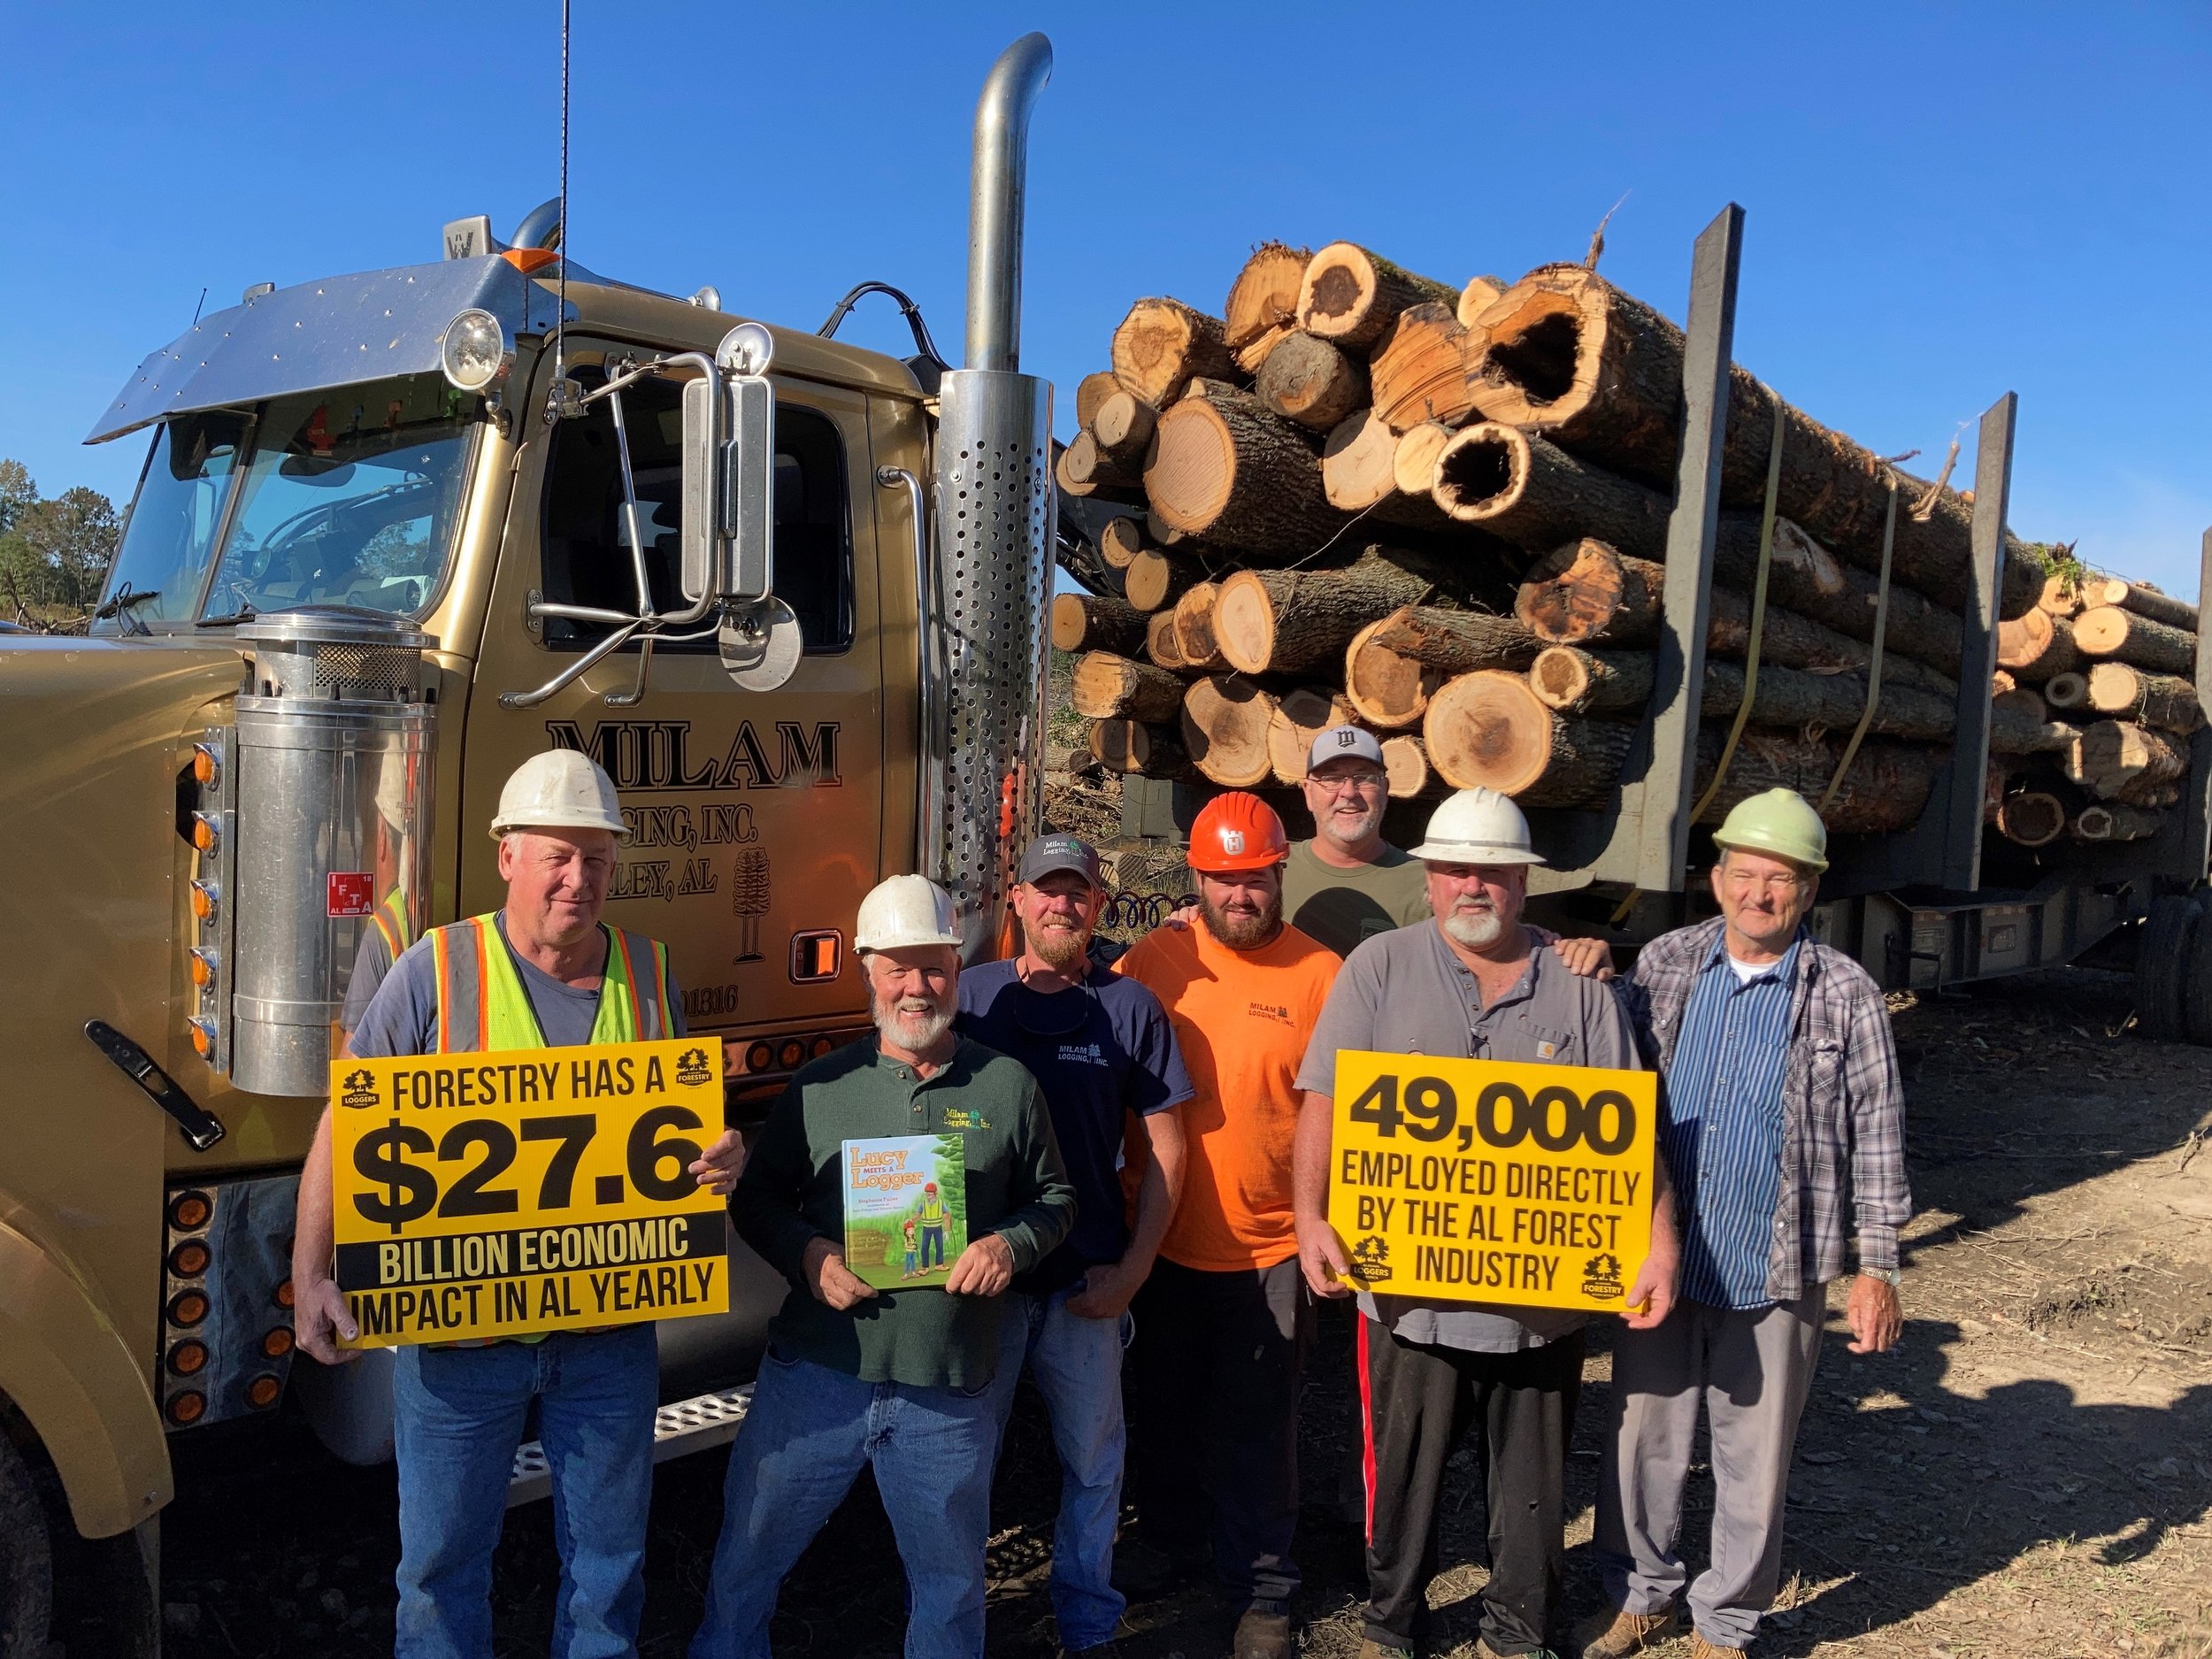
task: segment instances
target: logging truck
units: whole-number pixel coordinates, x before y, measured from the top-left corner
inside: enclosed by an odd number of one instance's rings
[[[1982,419],[1972,489],[1912,476],[1808,416],[1731,360],[1743,212],[1730,205],[1697,242],[1686,331],[1579,263],[1454,284],[1416,274],[1356,244],[1260,244],[1233,280],[1219,318],[1174,298],[1140,298],[1111,335],[1110,369],[1082,380],[1057,483],[1089,530],[1073,568],[1090,592],[1057,596],[1053,623],[1094,762],[1124,774],[1125,831],[1171,840],[1213,789],[1295,785],[1318,727],[1356,719],[1381,734],[1394,804],[1385,833],[1405,845],[1443,789],[1486,784],[1520,799],[1550,862],[1531,879],[1540,918],[1634,948],[1695,906],[1709,827],[1748,793],[1782,785],[1818,803],[1835,849],[1811,926],[1891,987],[1925,989],[2087,959],[2137,969],[2144,1029],[2212,1044],[2212,926],[2198,926],[2212,830],[2212,664],[2199,649],[2199,606],[2016,539],[2006,524],[2016,399],[2007,394]]]
[[[997,60],[976,111],[965,367],[949,368],[904,296],[917,353],[902,361],[832,338],[855,293],[818,334],[735,319],[711,288],[672,297],[601,276],[565,256],[557,202],[499,242],[482,216],[446,225],[438,261],[249,291],[143,361],[88,438],[145,443],[148,457],[89,638],[6,634],[0,665],[10,753],[0,810],[15,919],[0,1102],[9,1149],[0,1185],[0,1653],[42,1654],[56,1555],[98,1557],[113,1653],[156,1650],[157,1517],[173,1493],[169,1439],[298,1405],[334,1451],[361,1462],[389,1455],[388,1363],[324,1370],[292,1353],[288,1254],[296,1177],[323,1102],[357,959],[501,902],[488,824],[503,778],[549,746],[581,749],[612,774],[630,832],[610,893],[609,920],[669,944],[690,1031],[722,1038],[729,1122],[754,1122],[798,1064],[871,1029],[850,933],[857,899],[884,875],[920,869],[956,894],[971,958],[997,947],[1010,861],[1036,824],[1046,602],[1055,539],[1048,386],[1018,367],[1025,126],[1051,64],[1044,36],[1028,35]],[[663,1455],[728,1439],[782,1282],[733,1242],[731,1314],[663,1325]],[[544,1490],[543,1459],[526,1447],[512,1495]]]

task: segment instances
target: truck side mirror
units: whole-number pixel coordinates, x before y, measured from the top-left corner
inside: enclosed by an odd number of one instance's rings
[[[682,517],[680,577],[685,596],[695,603],[710,597],[737,607],[757,606],[772,595],[775,456],[773,391],[766,377],[773,344],[766,328],[748,322],[733,328],[717,349],[715,374],[686,382],[682,407]]]

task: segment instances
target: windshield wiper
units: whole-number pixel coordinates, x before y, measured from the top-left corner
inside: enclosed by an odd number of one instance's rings
[[[207,628],[239,625],[253,620],[258,613],[250,603],[246,603],[234,612],[227,615],[197,619],[195,627]]]

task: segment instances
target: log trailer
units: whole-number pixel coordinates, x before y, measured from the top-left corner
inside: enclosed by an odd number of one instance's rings
[[[1034,34],[998,58],[975,115],[965,368],[946,366],[902,294],[918,351],[903,362],[833,338],[856,291],[815,334],[733,319],[711,288],[672,297],[592,273],[561,250],[563,204],[548,203],[502,243],[481,216],[446,226],[440,261],[252,290],[144,360],[87,440],[145,442],[149,456],[90,638],[5,634],[0,672],[9,749],[0,832],[12,860],[13,972],[0,1028],[12,1065],[0,1094],[0,1655],[42,1654],[57,1558],[94,1554],[124,1586],[103,1591],[118,1654],[157,1648],[157,1517],[173,1492],[168,1439],[300,1406],[332,1449],[362,1462],[389,1455],[388,1363],[327,1371],[293,1355],[288,1272],[296,1179],[325,1097],[356,958],[502,902],[487,825],[505,776],[549,745],[587,751],[614,776],[628,823],[608,919],[669,943],[690,1028],[724,1040],[729,1121],[755,1122],[798,1064],[871,1029],[850,933],[858,897],[886,874],[922,870],[956,893],[971,959],[998,948],[1012,857],[1037,825],[1048,586],[1056,538],[1049,386],[1018,369],[1026,126],[1052,58]],[[663,1326],[664,1454],[727,1440],[783,1283],[733,1242],[732,1314]],[[545,1487],[534,1446],[518,1462],[515,1498]]]
[[[2135,968],[2146,1034],[2212,1043],[2212,926],[2200,926],[2212,831],[2212,730],[2164,739],[2186,752],[2176,800],[2155,818],[2156,832],[2133,840],[2064,842],[2037,852],[1987,828],[1992,723],[2028,718],[1992,702],[1993,672],[2000,666],[2001,597],[2025,574],[2006,568],[2006,517],[2017,399],[2007,393],[1981,419],[1971,508],[1970,560],[1957,608],[1958,647],[1954,711],[1901,674],[1916,664],[1893,656],[1893,701],[1928,710],[1945,747],[1915,752],[1933,771],[1924,808],[1912,822],[1880,833],[1836,834],[1811,926],[1822,940],[1856,956],[1884,987],[1937,993],[1961,983],[2085,961]],[[1724,604],[1741,611],[1749,586],[1744,514],[1723,514],[1722,472],[1731,449],[1729,378],[1745,214],[1731,204],[1696,241],[1678,403],[1681,437],[1663,527],[1663,571],[1656,637],[1640,665],[1651,680],[1636,725],[1608,726],[1627,747],[1597,802],[1571,808],[1531,804],[1530,818],[1550,864],[1532,874],[1533,914],[1564,931],[1601,933],[1630,950],[1710,905],[1699,872],[1713,857],[1709,833],[1695,821],[1722,726],[1710,725],[1717,691],[1732,711],[1745,696],[1741,662],[1709,662],[1708,646]],[[1121,652],[1180,667],[1155,639],[1127,645],[1108,636],[1075,670],[1079,713],[1131,717],[1094,722],[1094,754],[1123,770],[1125,835],[1176,840],[1217,785],[1189,775],[1202,747],[1224,733],[1212,706],[1237,680],[1196,680],[1183,698],[1180,741],[1134,693],[1111,681]],[[1069,571],[1095,595],[1125,594],[1134,611],[1065,602],[1065,647],[1104,624],[1137,634],[1148,618],[1188,644],[1184,614],[1197,595],[1206,600],[1207,645],[1240,671],[1270,666],[1260,656],[1241,662],[1230,631],[1230,583],[1251,583],[1271,570],[1230,576],[1217,562],[1203,588],[1189,588],[1171,610],[1139,583],[1156,582],[1186,549],[1136,553],[1113,544],[1120,537],[1183,529],[1157,474],[1145,472],[1153,512],[1146,522],[1133,474],[1070,509],[1088,533]],[[1340,697],[1383,729],[1386,758],[1413,715],[1363,706],[1357,671],[1348,668],[1342,689],[1285,693],[1278,718],[1261,717],[1270,739],[1346,717]],[[1105,478],[1120,425],[1107,386],[1061,471],[1064,491],[1083,493]],[[1383,379],[1398,348],[1378,349],[1354,398],[1310,420],[1304,384],[1270,386],[1277,358],[1263,359],[1256,396],[1272,411],[1319,428],[1366,391],[1370,375],[1379,417],[1386,401]],[[1446,616],[1414,609],[1373,626],[1399,626],[1398,649],[1420,651],[1413,618],[1484,634],[1502,624],[1465,609]],[[1330,469],[1357,459],[1365,437],[1343,444],[1364,417],[1357,411],[1330,436],[1322,471],[1337,509],[1369,499],[1339,497]],[[1229,335],[1234,347],[1240,297],[1273,251],[1289,258],[1293,273],[1307,256],[1266,243],[1231,291]],[[1132,384],[1120,349],[1128,332],[1164,326],[1148,313],[1179,302],[1140,300],[1116,341],[1120,392]],[[2193,672],[2196,702],[2212,709],[2212,654],[2198,649],[2193,661],[2161,664],[2168,673]],[[1417,838],[1425,803],[1395,803],[1385,833],[1402,845]],[[1434,304],[1405,311],[1397,339],[1450,326],[1448,309]],[[1147,776],[1140,743],[1169,748],[1168,767],[1183,777]],[[1460,442],[1527,442],[1509,427],[1464,428]],[[1179,418],[1201,397],[1234,401],[1196,380],[1173,406]],[[1408,557],[1392,551],[1396,572],[1364,565],[1366,581],[1406,580]],[[2136,603],[2186,617],[2193,630],[2200,613],[2161,595]],[[1425,395],[1456,380],[1456,368],[1410,377]],[[1863,679],[1848,688],[1855,695],[1835,736],[1847,734],[1867,695]],[[1816,694],[1829,681],[1787,672],[1770,677]],[[2200,593],[2212,596],[2212,531],[2206,534]],[[1429,700],[1427,762],[1438,761],[1438,706]],[[1396,451],[1402,488],[1408,448],[1425,429],[1447,441],[1443,428],[1415,428]],[[1609,565],[1613,592],[1618,594],[1620,561],[1606,546],[1583,541]],[[1182,687],[1153,668],[1133,670],[1160,679],[1161,708]],[[1476,690],[1506,677],[1476,673],[1446,687]],[[1568,669],[1602,662],[1567,650],[1555,654]],[[2047,841],[2065,825],[2062,806],[2047,795],[2024,798],[2060,808]],[[1305,267],[1308,293],[1330,250]],[[2019,626],[2039,623],[2047,640],[2053,624],[2032,611]],[[1437,502],[1448,499],[1447,468],[1438,468]],[[1390,476],[1387,432],[1383,454],[1384,500]],[[1273,556],[1252,563],[1274,566],[1302,562]],[[1926,621],[1930,602],[1904,593]],[[1314,711],[1292,714],[1296,697],[1311,702]],[[1351,664],[1371,633],[1355,635]],[[1260,728],[1233,709],[1247,733]],[[1430,572],[1413,567],[1417,589]],[[1303,813],[1294,795],[1285,810]],[[1188,468],[1166,480],[1180,487]]]

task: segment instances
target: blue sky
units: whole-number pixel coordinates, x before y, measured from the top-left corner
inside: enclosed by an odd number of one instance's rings
[[[2001,391],[2022,396],[2012,523],[2032,539],[2077,539],[2090,561],[2193,594],[2200,531],[2210,523],[2212,188],[2212,12],[2200,5],[1514,6],[812,6],[772,9],[576,0],[572,181],[574,253],[595,269],[682,294],[711,280],[732,310],[810,328],[854,280],[880,277],[914,293],[949,355],[961,339],[967,146],[974,93],[996,50],[1027,27],[1048,31],[1058,59],[1033,137],[1024,364],[1071,392],[1133,296],[1168,292],[1214,311],[1253,242],[1354,239],[1448,280],[1580,256],[1597,218],[1621,196],[1603,270],[1678,319],[1694,234],[1730,198],[1748,210],[1737,357],[1797,404],[1882,452],[1942,449]],[[0,351],[15,385],[0,404],[0,454],[23,458],[49,493],[81,482],[127,498],[143,445],[77,442],[139,358],[249,286],[434,258],[443,220],[486,211],[502,234],[557,185],[557,4],[402,5],[367,7],[11,7],[0,20],[9,233],[0,239]],[[846,326],[852,337],[904,351],[895,311],[872,300]]]

